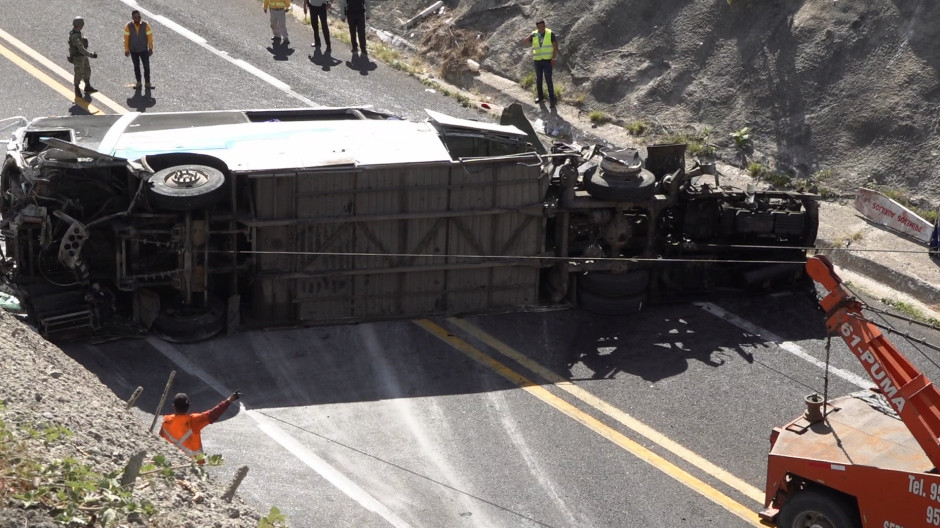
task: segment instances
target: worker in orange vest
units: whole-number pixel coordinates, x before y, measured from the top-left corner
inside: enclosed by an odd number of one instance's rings
[[[164,415],[160,435],[191,457],[196,457],[203,454],[201,438],[201,430],[208,425],[215,422],[227,409],[231,403],[240,398],[240,392],[236,390],[233,394],[208,411],[200,413],[189,413],[190,402],[187,393],[177,393],[174,399],[174,414]]]

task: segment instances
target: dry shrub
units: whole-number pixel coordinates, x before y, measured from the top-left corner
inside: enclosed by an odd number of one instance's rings
[[[488,48],[479,33],[469,30],[458,28],[441,19],[433,19],[425,23],[422,29],[424,33],[420,44],[422,54],[433,64],[439,64],[442,77],[449,81],[458,83],[466,77],[473,74],[467,64],[467,60],[471,59],[478,63],[482,62],[488,52]]]

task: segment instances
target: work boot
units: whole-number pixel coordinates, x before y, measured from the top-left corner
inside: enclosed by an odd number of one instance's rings
[[[74,92],[76,97],[81,98],[83,95],[79,85],[75,83],[74,88]]]
[[[98,92],[98,90],[91,86],[87,84],[86,85],[85,92],[86,94],[90,94]]]
[[[141,89],[141,83],[139,78],[133,86],[134,89],[137,90]]]

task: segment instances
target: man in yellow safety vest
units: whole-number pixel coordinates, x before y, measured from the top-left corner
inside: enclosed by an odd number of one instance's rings
[[[292,6],[291,0],[263,0],[263,12],[268,13],[270,8],[270,24],[273,34],[272,42],[274,46],[282,45],[286,48],[289,44],[288,32],[286,25],[286,17]]]
[[[536,22],[536,30],[523,38],[523,44],[531,45],[536,75],[537,94],[536,103],[544,104],[545,98],[542,86],[543,76],[547,86],[550,107],[554,109],[556,105],[556,99],[552,77],[553,67],[557,59],[559,48],[557,38],[553,33],[551,29],[547,29],[544,20]]]

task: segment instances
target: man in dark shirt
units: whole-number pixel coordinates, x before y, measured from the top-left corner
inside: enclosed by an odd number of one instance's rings
[[[367,55],[366,42],[366,29],[365,22],[370,16],[370,9],[368,0],[341,0],[340,8],[341,20],[348,20],[352,49],[352,53],[357,54],[361,48],[362,55]]]

